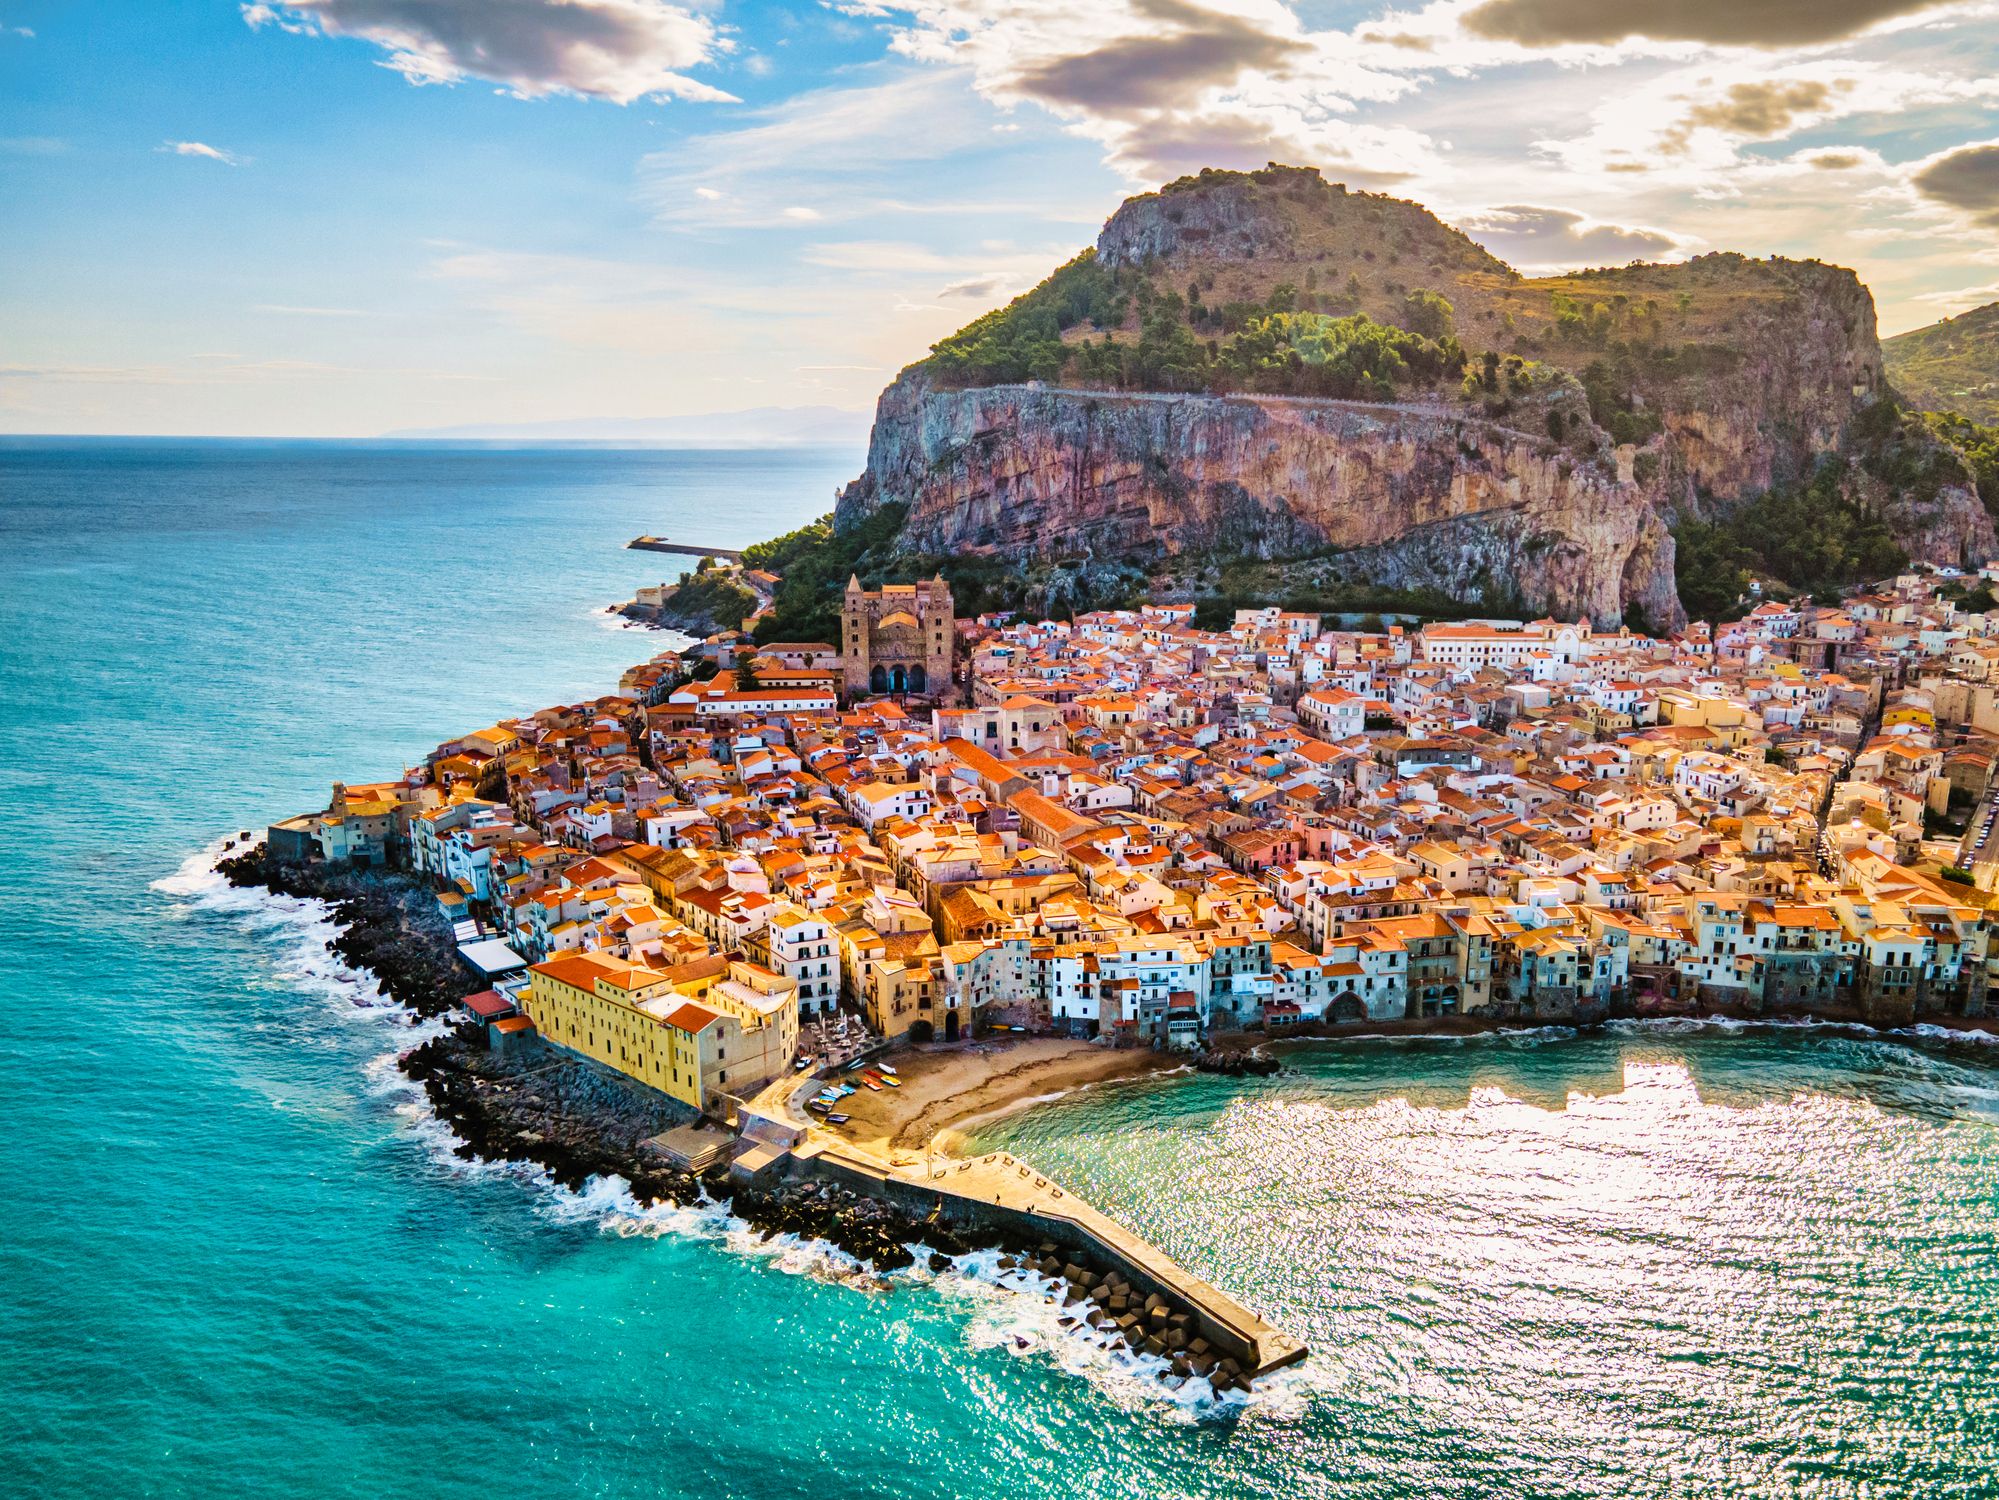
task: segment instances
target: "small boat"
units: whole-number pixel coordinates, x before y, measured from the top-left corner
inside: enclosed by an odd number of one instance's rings
[[[898,1089],[901,1087],[901,1081],[895,1076],[891,1074],[882,1074],[881,1081],[890,1087]]]
[[[833,1102],[819,1099],[815,1099],[807,1103],[806,1108],[824,1114],[830,1114]]]
[[[893,1077],[898,1074],[898,1070],[893,1064],[886,1062],[880,1062],[876,1064],[876,1068],[884,1077]]]
[[[870,1090],[878,1092],[882,1089],[882,1084],[876,1078],[864,1076],[862,1081]]]
[[[850,1114],[835,1112],[827,1115],[828,1122],[834,1124],[842,1124],[846,1123],[851,1119]]]

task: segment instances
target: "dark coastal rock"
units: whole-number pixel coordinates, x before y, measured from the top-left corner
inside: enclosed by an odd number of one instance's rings
[[[1271,1076],[1280,1070],[1282,1062],[1257,1048],[1244,1051],[1204,1051],[1195,1058],[1194,1066],[1198,1072],[1234,1077],[1247,1076]]]
[[[281,860],[261,845],[251,852],[218,862],[217,869],[233,886],[265,888],[277,894],[325,901],[341,931],[330,947],[350,967],[373,974],[386,995],[421,1017],[433,1018],[450,1013],[475,982],[459,957],[451,929],[430,890],[418,878],[397,871],[341,868],[317,861]]]

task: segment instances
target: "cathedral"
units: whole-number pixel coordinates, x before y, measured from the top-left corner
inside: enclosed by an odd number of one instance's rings
[[[954,603],[949,586],[941,575],[924,582],[887,586],[875,593],[863,589],[857,577],[851,577],[844,593],[841,642],[844,688],[848,696],[907,693],[947,699],[951,696],[951,669],[955,627]]]

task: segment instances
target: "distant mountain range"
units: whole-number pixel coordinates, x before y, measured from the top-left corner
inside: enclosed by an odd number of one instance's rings
[[[1914,405],[1924,410],[1953,411],[1982,423],[1999,422],[1999,301],[1926,327],[1882,340],[1886,372],[1893,385]]]
[[[400,429],[383,434],[387,439],[511,443],[621,443],[675,447],[748,447],[864,444],[868,435],[870,412],[819,405],[798,407],[762,407],[732,411],[652,418],[595,418]]]

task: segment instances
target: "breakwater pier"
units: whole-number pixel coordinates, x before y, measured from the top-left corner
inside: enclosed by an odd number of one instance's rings
[[[935,1157],[907,1166],[893,1165],[813,1129],[781,1153],[773,1151],[767,1169],[795,1178],[824,1180],[892,1204],[912,1217],[945,1225],[964,1235],[1026,1245],[1018,1264],[1064,1286],[1066,1303],[1079,1321],[1125,1340],[1134,1350],[1159,1356],[1215,1381],[1219,1390],[1303,1361],[1308,1346],[1272,1325],[1026,1162],[1002,1151],[973,1158]]]
[[[743,550],[676,541],[649,535],[643,535],[627,543],[627,550],[643,550],[681,555],[714,557],[732,562],[740,562],[743,558]]]

